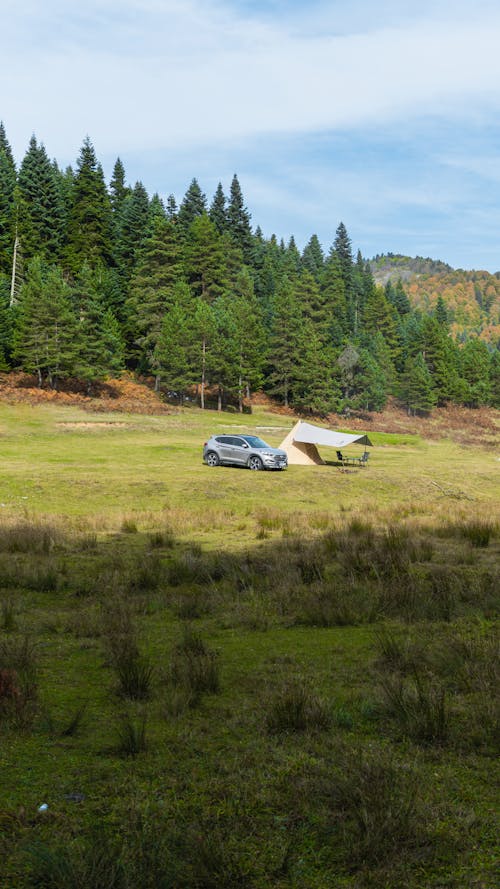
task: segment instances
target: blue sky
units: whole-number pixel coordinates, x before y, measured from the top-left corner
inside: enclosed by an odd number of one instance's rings
[[[314,231],[328,250],[340,219],[346,224],[354,246],[366,257],[388,251],[431,256],[462,268],[500,269],[500,9],[499,0],[423,0],[419,2],[358,0],[139,0],[43,0],[4,1],[0,66],[0,116],[19,162],[33,132],[62,165],[73,164],[88,133],[109,179],[116,156],[120,155],[131,183],[141,178],[150,193],[174,194],[180,201],[194,175],[210,199],[220,179],[227,193],[233,173],[237,172],[254,224],[287,240],[292,233],[302,248]]]

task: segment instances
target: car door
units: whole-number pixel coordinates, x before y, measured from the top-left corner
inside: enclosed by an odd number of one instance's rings
[[[232,437],[232,462],[241,465],[247,464],[249,453],[249,445],[244,439],[237,437]]]
[[[232,437],[228,436],[217,436],[218,452],[221,462],[225,463],[229,463],[233,462],[233,452]]]

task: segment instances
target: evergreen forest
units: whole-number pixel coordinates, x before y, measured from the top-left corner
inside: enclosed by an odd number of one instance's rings
[[[453,402],[473,408],[485,405],[500,406],[500,353],[494,336],[484,336],[480,327],[468,327],[451,295],[418,298],[415,285],[394,273],[377,282],[376,264],[354,253],[346,226],[339,222],[327,253],[314,233],[301,252],[292,236],[287,243],[254,227],[236,174],[226,195],[221,183],[209,200],[194,177],[179,205],[171,194],[165,202],[157,194],[149,195],[141,182],[129,185],[123,163],[117,158],[109,185],[89,137],[84,140],[74,168],[61,169],[34,135],[18,169],[4,127],[0,123],[0,371],[21,370],[36,376],[39,386],[56,388],[65,380],[80,380],[91,393],[93,385],[127,371],[155,379],[155,388],[181,403],[195,393],[201,407],[233,405],[241,410],[251,393],[260,388],[285,406],[320,415],[336,412],[381,410],[392,395],[412,414],[429,413],[435,406]],[[466,284],[474,290],[477,311],[486,317],[499,288],[493,275],[494,293],[471,279]],[[441,264],[448,281],[454,271]]]

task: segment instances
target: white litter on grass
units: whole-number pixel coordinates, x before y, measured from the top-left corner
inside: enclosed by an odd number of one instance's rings
[[[38,807],[38,812],[44,812],[48,810],[48,804],[44,803]]]

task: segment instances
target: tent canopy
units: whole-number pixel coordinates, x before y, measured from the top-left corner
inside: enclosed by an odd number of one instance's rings
[[[351,444],[356,443],[372,446],[366,434],[356,435],[342,433],[329,430],[301,421],[292,429],[294,441],[311,443],[317,445],[324,445],[339,448],[346,447]]]
[[[281,443],[279,447],[287,452],[289,463],[305,465],[323,463],[317,449],[317,445],[334,447],[340,449],[354,443],[372,446],[367,434],[353,435],[328,430],[299,420]]]

